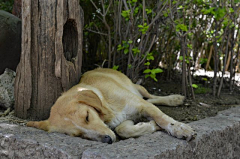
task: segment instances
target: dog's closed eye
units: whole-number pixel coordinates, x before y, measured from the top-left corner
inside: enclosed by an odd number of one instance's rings
[[[86,119],[86,123],[90,122],[89,121],[89,112],[87,110],[87,115],[85,121]]]

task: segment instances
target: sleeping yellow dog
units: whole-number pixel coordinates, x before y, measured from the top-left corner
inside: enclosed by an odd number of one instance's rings
[[[168,116],[155,106],[154,104],[173,106],[181,105],[183,103],[184,97],[180,95],[173,95],[161,97],[152,95],[143,87],[137,84],[133,84],[129,78],[120,72],[110,69],[99,68],[85,73],[81,79],[80,83],[76,85],[59,97],[51,109],[50,117],[46,120],[37,122],[33,121],[27,123],[27,126],[34,127],[50,132],[58,132],[67,134],[72,136],[76,136],[105,143],[111,143],[116,141],[116,133],[122,138],[126,138],[137,137],[154,132],[161,129],[165,129],[169,134],[178,138],[184,138],[188,141],[194,137],[195,133],[191,127],[186,124],[179,122]],[[147,122],[140,122],[144,118],[150,121]],[[143,100],[144,96],[148,100]]]

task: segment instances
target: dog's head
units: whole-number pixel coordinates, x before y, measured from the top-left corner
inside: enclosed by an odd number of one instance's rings
[[[73,136],[78,136],[87,139],[98,141],[100,141],[104,143],[111,143],[115,141],[116,137],[113,131],[105,124],[101,118],[101,116],[97,110],[94,107],[84,104],[81,103],[76,105],[77,109],[70,110],[68,111],[68,115],[65,115],[65,117],[63,117],[64,122],[66,123],[63,125],[68,127],[68,133]]]
[[[48,120],[40,122],[28,122],[28,126],[36,127],[37,128],[46,130],[50,132],[59,132],[68,134],[72,136],[78,136],[82,138],[98,141],[105,143],[111,143],[115,141],[116,137],[114,133],[104,122],[104,117],[102,105],[101,101],[98,97],[93,91],[89,90],[83,90],[78,92],[78,94],[74,96],[70,100],[67,93],[63,94],[56,102],[52,108],[50,116]]]

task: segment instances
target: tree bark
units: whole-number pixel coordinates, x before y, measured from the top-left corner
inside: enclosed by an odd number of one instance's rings
[[[17,68],[17,73],[15,81],[15,116],[26,119],[27,118],[35,120],[43,120],[48,118],[51,107],[62,92],[67,90],[79,82],[81,73],[82,57],[82,39],[83,17],[83,13],[78,0],[34,0],[36,1],[22,0],[22,50],[20,62]]]

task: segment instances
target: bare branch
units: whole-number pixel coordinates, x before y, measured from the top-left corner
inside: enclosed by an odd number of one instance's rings
[[[110,3],[106,11],[107,14],[109,10],[109,9],[112,4],[112,0],[110,0]]]
[[[92,3],[96,10],[100,10],[99,9],[96,5],[92,0],[89,1]],[[100,12],[98,13],[102,16],[105,16]]]
[[[143,59],[139,62],[138,67],[144,62],[147,56],[147,55],[150,51],[155,41],[156,37],[156,35],[154,35],[153,39],[148,50],[147,50]]]
[[[126,2],[126,0],[123,0],[124,5],[126,10],[129,10],[128,6]]]
[[[94,33],[106,36],[108,36],[108,34],[102,33],[101,32],[92,30],[87,28],[86,30],[87,30]]]
[[[160,11],[158,11],[158,14],[156,16],[149,25],[149,28],[151,28],[154,23],[155,23],[158,18],[159,20],[160,15],[162,14],[162,10],[166,7],[167,3],[167,1],[163,7],[162,7]]]

